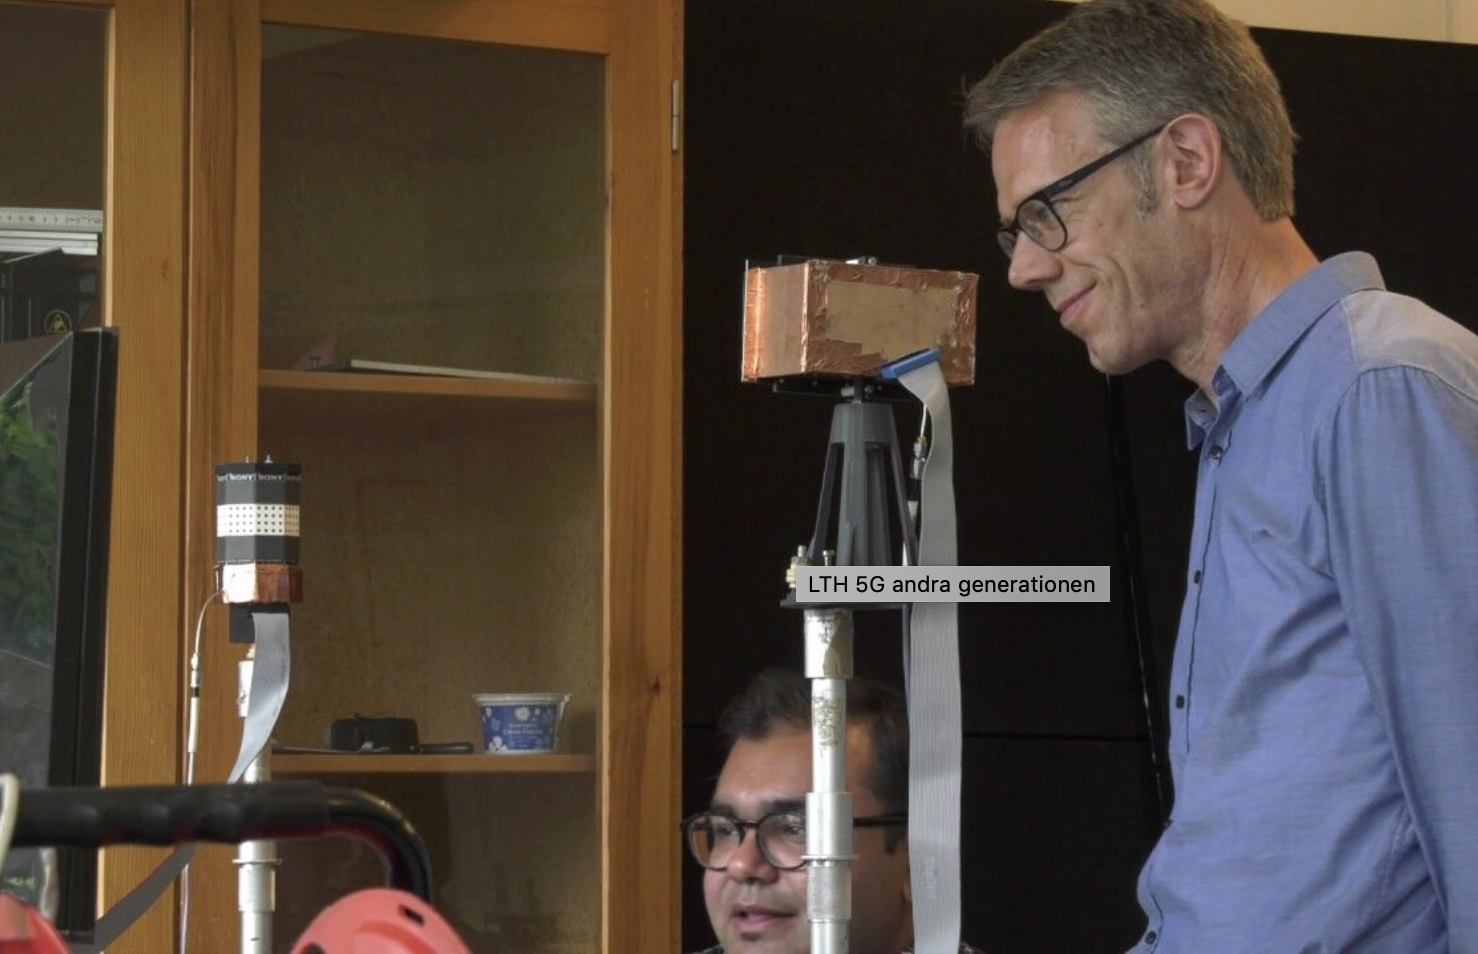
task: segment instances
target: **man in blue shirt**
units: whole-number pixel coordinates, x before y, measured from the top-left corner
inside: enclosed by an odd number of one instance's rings
[[[1478,951],[1478,339],[1422,303],[1387,292],[1373,258],[1356,252],[1319,262],[1293,225],[1293,133],[1277,81],[1247,31],[1200,0],[1089,0],[1000,63],[969,93],[965,121],[991,155],[1010,282],[1043,293],[1096,368],[1115,375],[1164,359],[1198,387],[1185,406],[1189,442],[1200,457],[1187,590],[1170,681],[1171,755],[1178,796],[1172,819],[1141,874],[1138,894],[1149,924],[1135,952],[1472,954]]]

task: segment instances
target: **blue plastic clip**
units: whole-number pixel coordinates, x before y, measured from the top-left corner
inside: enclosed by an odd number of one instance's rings
[[[907,356],[882,367],[879,373],[881,378],[885,380],[897,380],[905,374],[930,363],[938,363],[941,355],[937,349],[931,348]]]

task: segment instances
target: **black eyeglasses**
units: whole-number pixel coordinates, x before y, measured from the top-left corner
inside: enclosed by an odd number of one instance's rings
[[[1069,241],[1065,224],[1052,203],[1052,199],[1081,182],[1107,165],[1158,134],[1166,128],[1167,123],[1141,135],[1025,198],[1018,206],[1011,223],[998,230],[998,243],[1008,259],[1013,257],[1018,235],[1023,234],[1047,251],[1057,252]]]
[[[690,853],[699,864],[709,870],[725,870],[742,843],[748,830],[755,830],[760,854],[770,866],[780,870],[795,870],[805,865],[806,835],[805,813],[792,811],[772,812],[755,821],[742,821],[727,813],[709,811],[697,813],[682,820],[681,825]],[[857,827],[880,827],[906,825],[907,814],[886,814],[877,816],[855,818],[852,823]]]

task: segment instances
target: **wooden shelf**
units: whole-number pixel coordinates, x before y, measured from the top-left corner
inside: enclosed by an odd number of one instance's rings
[[[593,413],[597,397],[596,384],[558,379],[491,380],[412,375],[265,370],[259,371],[259,401],[262,430],[268,434],[326,431],[393,436],[439,436],[484,426]]]
[[[348,774],[568,774],[595,773],[596,763],[595,755],[520,755],[516,756],[477,754],[464,755],[356,754],[273,754],[271,761],[273,774],[281,776]]]

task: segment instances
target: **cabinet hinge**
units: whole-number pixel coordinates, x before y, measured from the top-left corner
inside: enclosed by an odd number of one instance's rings
[[[671,151],[676,154],[680,148],[681,95],[680,80],[674,79],[671,85]]]

